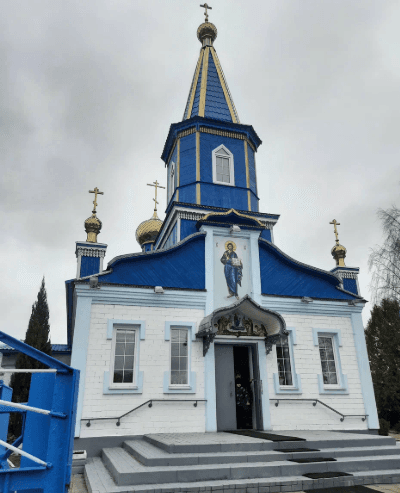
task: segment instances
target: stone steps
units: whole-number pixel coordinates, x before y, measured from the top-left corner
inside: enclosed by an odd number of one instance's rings
[[[139,462],[120,446],[116,448],[103,449],[103,461],[118,486],[128,485],[185,482],[194,481],[229,480],[269,477],[278,477],[299,476],[310,473],[331,472],[348,472],[393,469],[400,469],[400,455],[349,457],[339,457],[333,462],[298,463],[285,460],[277,460],[269,462],[242,462],[239,467],[237,463],[182,465],[148,467]],[[324,452],[324,456],[328,455]]]
[[[340,477],[332,479],[313,480],[300,476],[295,476],[283,478],[279,477],[244,479],[246,480],[225,480],[179,483],[143,485],[117,486],[100,458],[91,458],[86,466],[85,471],[85,478],[89,493],[187,493],[210,492],[214,491],[220,493],[268,493],[294,491],[298,492],[308,490],[335,487],[344,487],[362,485],[385,484],[395,484],[400,483],[400,469],[361,472],[354,472],[353,476]]]
[[[266,451],[230,452],[183,453],[177,453],[171,454],[147,441],[143,439],[137,439],[124,442],[123,446],[125,450],[142,464],[148,467],[211,464],[218,464],[252,462],[267,462],[300,458],[329,457],[353,457],[383,455],[393,455],[400,454],[400,447],[395,445],[375,447],[370,446],[356,447],[324,448],[317,452],[298,452],[286,453],[274,450]],[[311,448],[308,443],[306,447]]]
[[[393,438],[332,432],[299,432],[299,436],[307,437],[306,441],[274,441],[225,433],[147,435],[125,441],[122,447],[103,448],[101,458],[96,457],[89,459],[85,467],[85,475],[90,493],[129,493],[137,492],[162,493],[179,491],[186,492],[222,490],[226,493],[230,491],[237,493],[272,493],[280,491],[297,491],[334,486],[369,484],[391,482],[391,478],[397,477],[400,483],[400,449]],[[307,473],[347,473],[352,475],[327,479],[313,479],[303,476]],[[321,457],[321,462],[300,463],[292,460]],[[319,449],[317,451],[295,451],[303,448]],[[281,451],[285,449],[294,449],[288,453]]]

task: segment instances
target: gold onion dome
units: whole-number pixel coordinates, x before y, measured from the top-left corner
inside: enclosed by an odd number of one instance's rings
[[[97,217],[95,213],[93,213],[90,217],[85,220],[84,224],[85,230],[87,234],[87,242],[92,242],[96,243],[97,241],[97,235],[99,234],[102,227],[102,223]]]
[[[344,260],[346,256],[347,251],[345,247],[337,242],[337,244],[332,248],[331,253],[336,262],[336,265],[339,266],[344,267],[345,265]]]
[[[164,221],[160,220],[155,212],[151,218],[142,222],[138,227],[136,231],[136,239],[141,247],[145,244],[150,243],[154,243],[161,229],[163,222]]]
[[[206,21],[198,27],[197,33],[197,37],[202,44],[204,46],[208,45],[212,45],[212,44],[216,38],[218,33],[217,29],[215,25],[207,21]],[[208,42],[206,41],[209,40]]]

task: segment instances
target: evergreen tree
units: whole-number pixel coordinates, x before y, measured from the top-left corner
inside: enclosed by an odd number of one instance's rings
[[[377,406],[379,418],[388,421],[392,427],[400,423],[400,306],[398,300],[383,299],[380,305],[375,305],[371,313],[371,318],[368,323],[365,333]]]
[[[32,310],[24,342],[29,345],[49,355],[52,354],[50,338],[49,311],[45,286],[45,279],[43,277],[37,300],[32,306]],[[10,385],[13,389],[12,401],[15,402],[23,403],[28,401],[31,377],[31,373],[15,373],[12,377]],[[41,369],[47,367],[38,361],[22,353],[18,353],[16,361],[16,369]],[[10,433],[15,436],[19,436],[21,429],[21,421],[19,416],[11,415],[10,424]]]

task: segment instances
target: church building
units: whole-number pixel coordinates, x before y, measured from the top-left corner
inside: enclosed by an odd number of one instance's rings
[[[379,426],[361,313],[365,303],[358,286],[358,268],[345,266],[346,249],[339,244],[336,219],[332,221],[337,239],[331,253],[337,266],[328,271],[304,264],[290,257],[275,244],[273,231],[280,215],[260,211],[256,167],[268,165],[257,161],[257,151],[262,142],[252,125],[241,123],[215,48],[217,29],[207,18],[196,30],[201,49],[181,121],[170,125],[161,157],[164,162],[167,203],[165,219],[160,221],[157,214],[157,191],[161,186],[155,181],[155,214],[137,227],[138,252],[119,255],[105,263],[107,245],[97,242],[102,225],[96,211],[99,190],[95,188],[93,215],[85,221],[87,240],[76,242],[77,277],[66,282],[68,342],[72,347],[71,367],[81,370],[75,436],[81,438],[143,435],[148,433],[211,432],[230,430],[354,430],[375,433]]]

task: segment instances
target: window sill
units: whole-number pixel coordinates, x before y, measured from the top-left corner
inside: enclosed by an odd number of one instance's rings
[[[163,387],[163,394],[177,393],[181,393],[192,394],[196,393],[196,372],[190,372],[190,384],[182,386],[170,386],[170,371],[164,372]]]
[[[322,374],[317,374],[318,382],[319,394],[330,395],[340,394],[345,395],[349,394],[347,379],[347,376],[343,374],[340,375],[340,380],[342,383],[338,385],[327,385],[323,383],[323,379]]]
[[[114,385],[110,385],[109,380],[110,382],[110,376],[109,371],[105,371],[103,379],[103,394],[142,394],[143,390],[143,371],[138,371],[137,385],[133,386],[120,387]]]
[[[290,386],[284,386],[280,385],[279,381],[279,377],[278,373],[274,373],[273,375],[274,389],[275,394],[302,394],[301,379],[300,375],[298,374],[294,374],[294,385]]]

